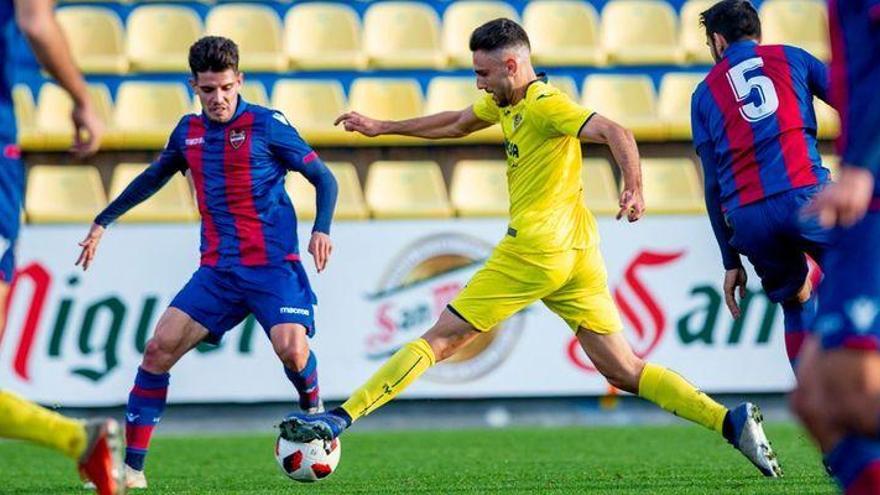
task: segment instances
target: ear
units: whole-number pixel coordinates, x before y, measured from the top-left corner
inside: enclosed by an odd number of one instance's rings
[[[518,69],[518,65],[517,61],[515,57],[510,57],[505,60],[506,69],[508,76],[512,76],[516,74]]]
[[[243,85],[244,81],[244,74],[243,72],[239,72],[236,74],[236,78],[239,85]]]
[[[712,35],[713,39],[713,43],[719,55],[723,53],[728,47],[728,43],[724,36],[719,33],[713,33]]]
[[[188,81],[190,86],[194,91],[198,88],[196,79],[193,77],[191,77]]]

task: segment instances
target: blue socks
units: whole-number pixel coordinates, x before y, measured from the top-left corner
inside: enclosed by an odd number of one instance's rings
[[[808,330],[814,319],[817,309],[817,297],[814,293],[809,300],[804,303],[800,303],[796,301],[789,301],[782,303],[783,314],[784,318],[785,341],[786,351],[792,368],[795,369],[797,364],[797,359],[803,344],[809,334]]]
[[[290,369],[285,366],[285,371],[286,375],[299,393],[299,407],[304,410],[315,407],[319,404],[319,390],[318,383],[317,364],[314,352],[310,351],[306,366],[300,371],[295,371]]]
[[[139,368],[130,394],[126,410],[126,450],[125,463],[132,468],[142,472],[145,460],[153,430],[160,420],[165,407],[170,376],[168,373],[160,374],[154,374]]]

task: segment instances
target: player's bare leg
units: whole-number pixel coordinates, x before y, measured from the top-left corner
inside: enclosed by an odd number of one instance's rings
[[[130,394],[126,410],[126,482],[129,488],[146,488],[147,484],[143,468],[153,430],[158,423],[164,410],[169,382],[169,372],[179,359],[206,338],[209,334],[207,329],[178,308],[169,307],[163,314],[158,323],[154,335],[147,343],[143,359]]]
[[[821,350],[818,339],[810,338],[805,342],[800,355],[800,364],[797,369],[797,387],[792,393],[790,399],[791,408],[814,439],[823,453],[828,453],[840,440],[845,433],[839,428],[834,426],[827,405],[829,399],[823,396],[822,379],[819,369],[819,354]]]
[[[462,319],[446,309],[441,314],[436,324],[420,338],[405,345],[383,364],[381,368],[340,407],[326,413],[318,414],[290,414],[280,425],[281,435],[288,440],[306,442],[317,438],[329,440],[338,436],[355,420],[374,411],[392,399],[434,364],[451,356],[481,334],[478,330]]]
[[[720,433],[767,477],[781,476],[782,470],[762,428],[762,418],[758,409],[754,404],[746,403],[731,411],[704,394],[676,373],[661,366],[643,361],[633,353],[631,347],[620,332],[610,333],[597,333],[581,327],[577,333],[578,341],[599,372],[614,386],[622,390],[635,394],[656,404],[667,411]]]
[[[285,323],[273,326],[270,330],[270,338],[274,351],[284,365],[286,375],[298,392],[300,409],[308,413],[323,412],[323,404],[319,395],[319,389],[316,357],[309,347],[306,327],[299,324]]]

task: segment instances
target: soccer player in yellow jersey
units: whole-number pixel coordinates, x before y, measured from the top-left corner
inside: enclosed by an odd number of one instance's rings
[[[529,38],[521,27],[509,19],[495,19],[474,30],[470,42],[478,88],[488,93],[468,108],[402,121],[378,121],[351,111],[337,119],[346,129],[370,136],[393,134],[431,138],[461,137],[499,122],[502,127],[507,157],[511,220],[506,234],[487,261],[440,316],[438,322],[420,338],[403,346],[339,408],[320,414],[291,414],[281,423],[282,436],[295,441],[335,438],[353,422],[391,400],[432,365],[449,357],[483,332],[487,332],[510,316],[540,299],[569,325],[592,362],[613,386],[652,401],[669,412],[719,432],[767,476],[781,476],[781,469],[763,431],[759,409],[749,402],[729,411],[674,372],[638,358],[622,335],[622,324],[608,288],[595,219],[583,202],[581,180],[581,140],[608,144],[621,170],[624,184],[618,217],[626,216],[633,223],[644,213],[639,154],[631,132],[606,118],[575,103],[536,74],[530,62]]]

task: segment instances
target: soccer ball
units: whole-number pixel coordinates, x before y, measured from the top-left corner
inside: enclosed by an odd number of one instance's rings
[[[293,480],[301,482],[313,482],[325,478],[335,471],[340,459],[341,451],[341,443],[338,438],[331,441],[316,440],[306,443],[301,443],[289,441],[279,436],[275,446],[275,456],[278,463],[284,473]]]

